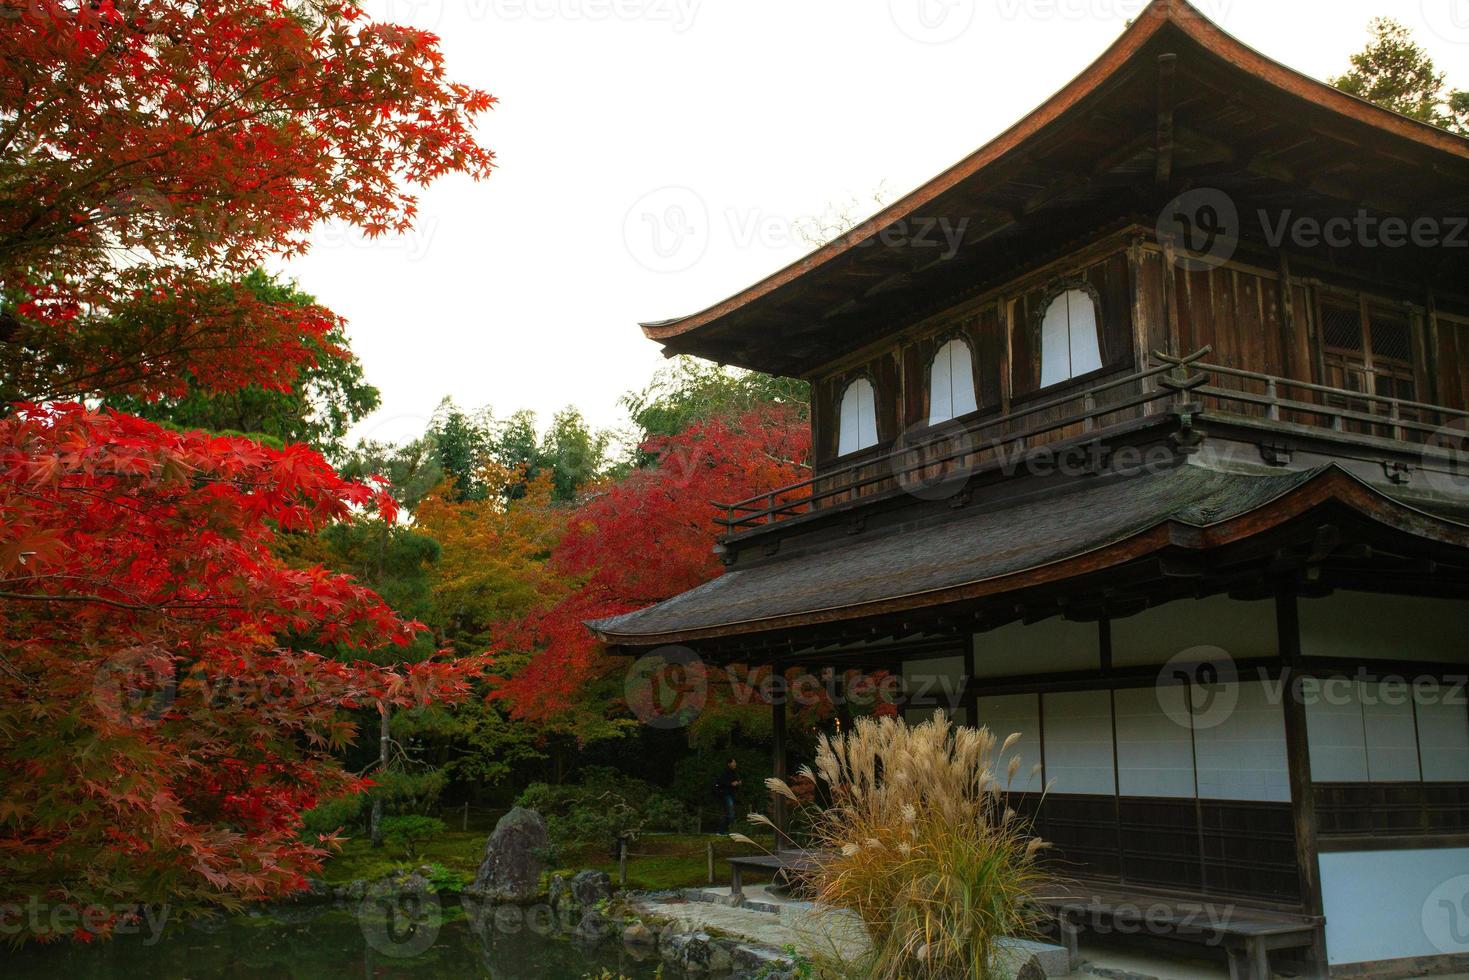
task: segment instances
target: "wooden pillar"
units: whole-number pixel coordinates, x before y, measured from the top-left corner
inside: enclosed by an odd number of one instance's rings
[[[786,702],[789,697],[779,665],[772,665],[772,734],[773,740],[772,773],[774,777],[783,781],[787,780],[786,727],[787,717]],[[776,851],[787,844],[789,815],[788,800],[779,794],[774,794],[774,811],[773,818],[776,828]]]
[[[1302,902],[1307,915],[1324,916],[1324,904],[1320,877],[1317,827],[1305,705],[1301,683],[1303,679],[1298,604],[1294,589],[1284,588],[1277,594],[1276,605],[1279,651],[1282,663],[1282,684],[1283,710],[1295,840],[1295,851]],[[1315,976],[1326,977],[1328,969],[1324,930],[1318,929],[1313,953]]]

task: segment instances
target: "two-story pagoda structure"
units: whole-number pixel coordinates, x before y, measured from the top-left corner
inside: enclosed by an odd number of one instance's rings
[[[1231,949],[1237,975],[1263,976],[1264,959],[1357,973],[1433,967],[1469,951],[1469,713],[1461,680],[1469,665],[1469,246],[1469,141],[1354,98],[1259,55],[1177,0],[1156,0],[1100,59],[1015,127],[842,238],[704,312],[642,327],[668,351],[811,381],[814,475],[726,509],[722,577],[659,605],[592,625],[606,642],[633,654],[677,644],[714,663],[888,668],[909,678],[906,716],[919,719],[954,692],[956,720],[1024,734],[1020,753],[1041,770],[1023,791],[1049,790],[1036,818],[1069,875],[1090,888],[1098,915],[1150,898],[1231,908],[1240,929],[1213,937]],[[965,230],[957,255],[933,244],[940,223]],[[1191,934],[1181,916],[1163,916],[1152,931]]]

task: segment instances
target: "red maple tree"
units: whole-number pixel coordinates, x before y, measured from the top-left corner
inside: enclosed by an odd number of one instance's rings
[[[219,5],[183,0],[0,0],[0,293],[7,301],[0,322],[0,365],[10,400],[73,397],[102,392],[179,394],[190,375],[201,387],[288,386],[311,355],[307,337],[321,338],[336,319],[327,310],[263,303],[238,282],[267,256],[299,254],[318,222],[340,219],[375,235],[409,228],[417,208],[410,187],[449,173],[488,174],[493,156],[472,137],[473,118],[494,103],[487,93],[447,81],[436,37],[420,30],[372,21],[350,0],[237,0]]]
[[[53,901],[111,905],[121,901],[224,902],[278,895],[301,887],[325,851],[298,839],[299,813],[322,795],[354,786],[331,753],[353,735],[341,709],[378,702],[403,706],[463,697],[476,664],[436,660],[392,670],[365,662],[387,644],[406,644],[419,626],[399,619],[371,590],[323,568],[289,569],[271,551],[278,530],[311,530],[370,506],[392,514],[392,499],[380,489],[344,481],[305,446],[271,451],[245,439],[173,432],[134,417],[70,407],[24,406],[0,427],[0,629],[11,640],[0,660],[0,782],[0,848],[11,898],[41,891]]]
[[[236,0],[222,5],[183,0],[0,0],[0,400],[16,403],[0,425],[0,794],[0,899],[121,910],[136,902],[235,904],[299,889],[324,850],[298,839],[299,813],[319,796],[355,786],[331,756],[353,733],[343,709],[462,698],[480,663],[437,659],[405,668],[372,666],[383,646],[402,643],[417,631],[360,584],[321,568],[290,569],[272,551],[277,532],[316,529],[365,509],[392,510],[382,488],[345,482],[308,447],[268,450],[247,440],[173,431],[127,416],[64,401],[120,392],[144,397],[245,387],[289,388],[336,321],[330,310],[266,303],[241,282],[266,257],[301,253],[318,221],[341,220],[375,235],[408,227],[417,208],[410,187],[449,173],[488,175],[493,156],[473,139],[473,119],[494,102],[486,93],[447,81],[435,36],[366,18],[352,0]]]
[[[513,717],[535,721],[564,719],[580,710],[592,682],[626,665],[610,656],[583,623],[651,605],[707,582],[724,570],[714,550],[717,534],[715,501],[736,501],[805,479],[810,448],[809,424],[790,406],[765,405],[734,418],[717,417],[696,424],[674,437],[656,439],[643,448],[657,456],[657,463],[597,489],[568,517],[566,530],[550,556],[551,567],[571,585],[565,592],[500,633],[493,650],[498,653],[531,653],[529,662],[512,676],[500,681],[494,693],[511,707]]]

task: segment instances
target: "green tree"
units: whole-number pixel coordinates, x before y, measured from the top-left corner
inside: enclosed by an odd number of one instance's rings
[[[345,437],[350,427],[379,406],[379,390],[366,382],[360,362],[350,353],[344,332],[339,326],[328,333],[324,343],[308,337],[306,342],[315,355],[315,363],[303,369],[293,391],[279,391],[253,384],[225,393],[200,386],[191,376],[187,378],[188,390],[184,395],[150,400],[131,395],[113,395],[106,398],[109,406],[171,426],[247,435],[277,448],[288,443],[307,443],[334,461],[343,457]],[[289,284],[256,269],[242,283],[261,303],[304,309],[314,306],[316,299]]]
[[[794,405],[803,419],[809,408],[809,384],[804,381],[720,366],[688,356],[680,356],[658,372],[650,383],[640,391],[627,393],[621,400],[638,430],[640,446],[650,438],[677,436],[695,423],[721,416],[737,416],[760,404]],[[637,463],[644,466],[649,460],[639,447]]]
[[[555,499],[559,501],[574,500],[581,488],[599,478],[606,469],[610,436],[605,431],[593,431],[579,411],[569,406],[556,414],[539,447],[539,467],[550,470]]]
[[[1439,71],[1425,49],[1416,43],[1410,30],[1396,19],[1379,17],[1369,23],[1370,41],[1365,49],[1351,56],[1352,70],[1330,81],[1339,89],[1415,119],[1469,136],[1469,92],[1448,89],[1446,73]]]

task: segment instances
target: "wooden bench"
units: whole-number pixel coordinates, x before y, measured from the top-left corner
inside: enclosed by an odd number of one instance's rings
[[[814,868],[817,864],[817,856],[815,852],[800,850],[782,850],[770,855],[737,856],[729,859],[731,867],[731,898],[737,902],[743,900],[743,871],[748,870],[768,871],[775,875],[789,871],[803,872]]]
[[[1043,893],[1038,902],[1055,919],[1075,968],[1079,960],[1078,937],[1087,920],[1106,921],[1114,932],[1143,931],[1207,945],[1221,945],[1227,953],[1231,980],[1271,980],[1269,952],[1287,949],[1307,950],[1323,977],[1325,968],[1323,931],[1324,919],[1294,913],[1251,906],[1223,899],[1208,899],[1167,892],[1123,887],[1115,884],[1081,882],[1052,887]]]

